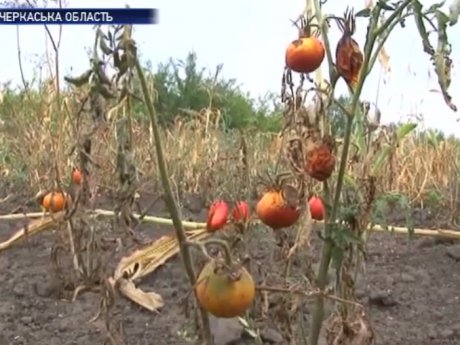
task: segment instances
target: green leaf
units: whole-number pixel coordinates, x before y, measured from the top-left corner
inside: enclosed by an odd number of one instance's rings
[[[405,137],[411,132],[416,129],[417,125],[416,123],[405,123],[397,129],[397,140],[399,141],[403,139]]]
[[[332,237],[336,244],[339,246],[350,243],[361,244],[362,240],[360,236],[356,235],[352,230],[346,227],[342,226],[341,227],[337,227],[333,233],[332,232]]]
[[[355,17],[370,17],[371,13],[371,9],[370,8],[366,8],[364,9],[363,9],[359,11],[355,14]]]

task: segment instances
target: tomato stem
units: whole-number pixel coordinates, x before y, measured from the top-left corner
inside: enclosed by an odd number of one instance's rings
[[[168,176],[161,140],[157,116],[147,85],[144,73],[140,64],[138,57],[136,55],[135,60],[135,66],[139,79],[150,119],[151,128],[153,133],[154,141],[154,146],[156,151],[159,170],[162,183],[164,190],[164,198],[170,214],[176,233],[181,254],[183,261],[184,267],[192,287],[196,284],[196,279],[191,254],[187,245],[187,239],[181,218],[180,213],[174,198]],[[209,345],[213,345],[214,343],[210,328],[209,320],[207,312],[199,305],[198,306],[201,318],[203,340]],[[196,299],[196,292],[194,292]]]
[[[228,266],[232,266],[233,264],[233,259],[230,247],[227,241],[220,239],[208,239],[202,242],[197,242],[187,241],[187,245],[192,245],[200,247],[203,251],[209,258],[209,254],[207,254],[206,246],[209,245],[215,245],[219,246],[223,249],[225,257],[225,262]]]
[[[316,279],[317,288],[322,292],[326,287],[326,280],[333,253],[334,243],[330,237],[338,211],[340,198],[346,169],[350,144],[353,121],[358,110],[359,99],[367,73],[360,73],[358,84],[355,91],[352,95],[352,103],[350,112],[346,112],[347,116],[343,147],[335,190],[334,198],[330,215],[326,220],[325,227],[325,240],[322,249],[320,262]],[[324,296],[318,296],[315,301],[310,328],[309,341],[309,345],[317,345],[319,340],[319,336],[324,318]],[[372,53],[373,47],[376,40],[375,29],[378,25],[379,11],[375,11],[371,19],[370,26],[366,40],[364,52],[364,58],[362,70],[367,70]],[[312,3],[314,4],[317,18],[320,23],[324,21],[321,10],[319,0],[307,0],[307,6],[312,7]],[[322,33],[327,51],[329,50],[327,36],[324,25],[321,25]],[[328,54],[329,66],[333,65],[331,55]],[[335,72],[330,69],[330,76],[333,77]],[[332,89],[329,97],[333,97],[334,89]]]

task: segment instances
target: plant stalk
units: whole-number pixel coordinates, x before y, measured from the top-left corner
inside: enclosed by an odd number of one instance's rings
[[[135,65],[140,82],[145,101],[149,115],[151,124],[151,128],[153,133],[158,165],[161,179],[163,185],[165,201],[169,211],[175,230],[185,270],[189,279],[192,289],[196,282],[196,279],[190,251],[187,245],[187,239],[178,208],[175,202],[168,176],[160,137],[158,121],[154,107],[148,89],[146,80],[141,66],[137,57],[135,59]],[[210,330],[209,319],[207,313],[202,307],[198,305],[202,324],[202,336],[208,345],[214,345],[212,334]]]
[[[346,125],[343,145],[334,198],[331,213],[325,226],[325,241],[322,248],[320,262],[316,282],[317,287],[322,291],[326,288],[326,280],[331,260],[334,243],[330,238],[330,234],[333,230],[332,226],[335,222],[338,210],[341,192],[345,175],[351,138],[353,122],[358,109],[359,99],[367,73],[376,37],[375,33],[380,11],[375,11],[371,19],[370,26],[364,49],[364,59],[357,87],[352,99],[351,111],[348,113]],[[309,345],[317,345],[324,318],[324,297],[318,296],[315,301],[310,328],[310,332]],[[320,5],[318,0],[314,0],[317,11],[317,18],[322,22],[322,17]],[[324,31],[324,26],[320,28]],[[332,64],[331,60],[328,64]]]

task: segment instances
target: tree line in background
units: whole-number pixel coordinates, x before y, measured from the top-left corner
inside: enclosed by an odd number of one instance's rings
[[[155,86],[157,93],[156,106],[161,126],[172,126],[178,118],[186,121],[198,116],[201,110],[211,107],[220,111],[221,119],[222,130],[241,129],[252,129],[262,132],[279,132],[282,128],[282,106],[278,94],[269,91],[264,97],[255,99],[248,93],[242,90],[236,79],[226,79],[221,74],[223,65],[217,66],[214,71],[199,67],[197,55],[191,51],[184,60],[171,58],[165,63],[160,63],[155,70],[150,61],[146,65],[146,72]],[[331,124],[335,133],[340,136],[344,126],[344,117],[337,106],[331,106]],[[19,100],[23,92],[15,92],[7,85],[6,89],[3,93],[4,102],[12,104]],[[146,119],[146,110],[142,103],[138,102],[134,109],[134,116],[140,120]],[[430,130],[431,135],[435,136],[437,141],[444,138],[443,134],[436,130]],[[348,98],[342,96],[337,100],[344,105],[348,102]],[[36,92],[40,92],[40,84]]]

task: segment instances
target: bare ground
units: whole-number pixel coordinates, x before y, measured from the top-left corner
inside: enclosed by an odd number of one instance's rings
[[[369,312],[379,345],[460,345],[460,244],[425,238],[408,239],[405,235],[372,234],[369,246],[369,257],[366,273],[358,284],[358,296]],[[58,297],[57,286],[50,269],[50,251],[57,234],[47,233],[38,235],[0,254],[0,345],[72,345],[105,344],[107,334],[103,318],[89,322],[98,312],[101,295],[95,292],[82,293],[74,303]],[[166,301],[166,307],[158,314],[147,312],[124,298],[116,298],[112,313],[113,326],[121,330],[127,345],[175,345],[190,344],[186,331],[192,328],[191,315],[187,315],[183,300],[189,290],[179,257],[167,263],[156,272],[142,281],[140,287],[160,293]],[[265,282],[276,285],[280,280],[282,269],[273,254],[277,249],[272,233],[263,229],[256,229],[261,236],[255,236],[249,245],[249,251],[256,264],[260,263],[267,275]],[[278,319],[282,296],[271,298],[269,320],[261,320],[258,324],[266,343],[287,344],[287,340],[282,338],[286,327]],[[212,327],[219,344],[254,344],[235,320],[225,321],[211,319]],[[144,223],[136,229],[146,238],[156,238],[171,231],[171,228]],[[22,225],[21,221],[1,221],[0,226],[0,240],[3,240]],[[0,205],[1,214],[8,213],[22,202],[19,198]],[[192,213],[185,209],[183,214],[193,219],[203,220],[205,211]],[[302,258],[293,262],[293,275],[302,273]],[[315,262],[318,258],[317,249],[319,242],[316,238],[309,255]],[[161,207],[150,211],[149,214],[168,216]],[[304,308],[304,319],[309,319],[308,309]],[[255,274],[260,283],[261,275]]]

